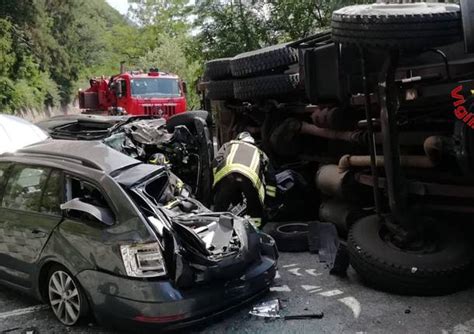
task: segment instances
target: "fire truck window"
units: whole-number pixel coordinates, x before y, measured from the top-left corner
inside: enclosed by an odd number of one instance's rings
[[[157,97],[176,97],[180,96],[179,84],[177,79],[165,78],[145,78],[141,79],[135,79],[131,80],[132,96]]]
[[[127,94],[127,87],[126,82],[125,80],[121,80],[120,82],[121,88],[122,96],[126,96]]]

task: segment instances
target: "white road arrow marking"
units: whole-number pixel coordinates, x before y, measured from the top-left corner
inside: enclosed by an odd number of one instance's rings
[[[322,273],[316,273],[316,269],[307,269],[305,270],[307,274],[308,272],[308,274],[316,277],[322,275]]]
[[[290,269],[287,271],[297,276],[304,276],[300,273],[299,272],[300,268],[292,268],[294,269]]]
[[[0,313],[0,320],[5,319],[11,317],[18,316],[22,315],[36,312],[48,309],[50,307],[47,305],[38,305],[34,306],[25,308],[2,313]]]
[[[268,290],[275,292],[291,292],[291,289],[287,286],[289,285],[284,285],[280,286],[276,286],[270,287],[270,289]]]
[[[322,288],[318,286],[306,285],[301,285],[301,287],[309,293],[313,293],[317,292],[322,291]]]
[[[326,297],[330,297],[342,294],[344,293],[340,290],[336,289],[335,290],[331,290],[319,293],[321,295]]]
[[[297,265],[298,264],[295,263],[291,264],[284,265],[281,267],[286,268],[293,267]]]
[[[354,317],[356,320],[359,316],[361,311],[361,306],[358,300],[355,298],[351,296],[349,297],[345,297],[338,300],[347,306],[352,310]]]
[[[279,271],[276,271],[275,279],[277,279],[281,278],[280,273],[279,275]]]

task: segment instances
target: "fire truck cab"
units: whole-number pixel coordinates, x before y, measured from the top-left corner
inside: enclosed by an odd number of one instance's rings
[[[176,114],[186,111],[186,98],[185,100],[186,87],[185,83],[176,75],[158,71],[158,69],[151,69],[148,73],[137,71],[124,72],[108,79],[103,77],[90,79],[90,86],[87,90],[79,92],[79,103],[80,107],[85,113],[104,114],[153,115],[160,116],[167,118]]]

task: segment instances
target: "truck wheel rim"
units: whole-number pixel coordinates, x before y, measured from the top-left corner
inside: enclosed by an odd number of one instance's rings
[[[50,278],[48,288],[48,292],[50,304],[57,318],[65,325],[74,325],[77,321],[79,319],[81,307],[79,293],[78,289],[70,275],[63,271],[55,271]]]

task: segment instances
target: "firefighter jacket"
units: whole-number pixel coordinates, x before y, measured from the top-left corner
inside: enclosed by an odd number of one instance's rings
[[[255,146],[249,143],[241,141],[233,140],[225,144],[221,147],[214,160],[213,173],[214,171],[214,179],[213,188],[225,177],[233,173],[238,173],[250,180],[257,191],[262,205],[265,200],[265,196],[272,197],[276,197],[276,189],[274,180],[274,176],[272,176],[268,158],[265,153]]]

